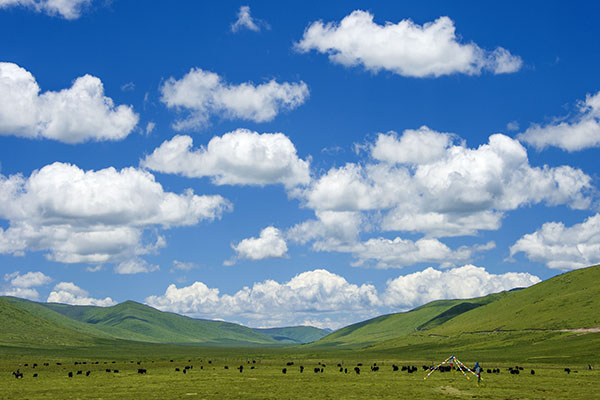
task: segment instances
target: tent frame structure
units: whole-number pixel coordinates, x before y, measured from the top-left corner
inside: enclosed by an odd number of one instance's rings
[[[452,355],[444,361],[429,371],[429,373],[424,377],[424,381],[434,372],[439,369],[442,365],[455,363],[457,367],[463,374],[467,379],[471,379],[470,378],[467,373],[467,371],[482,380],[482,378],[478,374],[474,372],[470,369],[453,355]]]

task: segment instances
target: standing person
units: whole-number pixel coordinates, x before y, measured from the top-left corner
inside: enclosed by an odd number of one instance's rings
[[[478,379],[478,386],[480,385],[481,379],[481,368],[478,362],[477,361],[475,365],[475,369]]]

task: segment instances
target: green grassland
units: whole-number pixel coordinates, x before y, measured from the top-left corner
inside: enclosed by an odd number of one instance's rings
[[[197,320],[162,312],[131,301],[106,308],[37,303],[13,298],[0,298],[0,399],[102,398],[107,399],[224,398],[267,399],[296,398],[353,399],[375,398],[596,399],[600,388],[600,265],[567,273],[525,289],[509,291],[474,299],[435,301],[408,312],[386,315],[340,329],[313,343],[284,345],[296,341],[307,341],[324,333],[301,327],[255,330],[234,324]],[[477,360],[486,368],[501,368],[501,374],[484,374],[481,386],[457,372],[435,373],[425,381],[421,366],[439,363],[453,354],[471,367]],[[413,374],[392,371],[392,365],[418,365],[419,371]],[[522,374],[510,375],[505,368],[516,365],[524,367]],[[26,375],[23,379],[16,379],[10,374],[18,368]],[[66,373],[79,370],[85,373],[69,378]],[[352,369],[359,363],[364,363],[358,376]],[[174,369],[194,365],[186,374]],[[377,373],[369,369],[374,363],[381,367]],[[136,373],[140,367],[148,370],[146,376]],[[326,363],[323,373],[312,371]],[[338,363],[349,372],[339,372]],[[299,365],[305,366],[304,374],[299,372]],[[242,374],[235,368],[244,365]],[[567,367],[574,371],[568,374],[563,369]],[[106,368],[120,371],[107,373]]]

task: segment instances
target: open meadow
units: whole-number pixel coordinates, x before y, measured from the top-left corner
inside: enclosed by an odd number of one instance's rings
[[[159,399],[182,398],[215,399],[366,399],[406,398],[545,399],[595,399],[600,391],[600,369],[589,370],[587,364],[564,364],[558,359],[553,363],[522,363],[516,358],[513,363],[466,359],[460,360],[472,368],[475,361],[479,361],[484,370],[482,383],[478,386],[476,377],[467,380],[460,371],[435,372],[426,380],[427,371],[422,368],[444,360],[388,358],[362,351],[328,352],[313,354],[291,349],[236,349],[169,346],[149,346],[144,352],[121,349],[106,350],[111,359],[87,350],[63,354],[44,351],[37,355],[29,349],[24,357],[15,350],[9,354],[3,350],[0,365],[0,399]],[[508,367],[523,367],[519,374],[510,374]],[[402,366],[417,367],[415,372],[402,371]],[[18,369],[24,377],[16,379],[12,373]],[[486,373],[487,369],[499,369],[501,373]],[[143,374],[138,373],[139,368],[145,370]],[[571,368],[568,374],[563,368]]]

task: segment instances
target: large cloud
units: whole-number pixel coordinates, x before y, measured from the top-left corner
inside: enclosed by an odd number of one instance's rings
[[[569,122],[561,121],[548,124],[544,126],[535,124],[528,128],[525,132],[518,135],[519,139],[533,146],[538,150],[551,146],[558,147],[566,151],[571,152],[600,146],[600,91],[593,95],[587,94],[585,101],[580,103],[578,112]]]
[[[4,280],[9,283],[4,286],[0,286],[0,295],[11,296],[33,300],[39,300],[39,294],[36,287],[47,285],[48,283],[52,282],[52,278],[39,271],[35,272],[28,272],[22,275],[18,270],[12,273],[4,275]]]
[[[422,271],[398,277],[387,282],[387,287],[382,296],[382,300],[387,306],[404,309],[409,309],[438,299],[465,299],[483,296],[488,294],[512,289],[518,287],[527,287],[540,282],[539,277],[526,273],[520,273],[490,274],[483,268],[470,265],[445,271],[440,271],[432,268],[428,268]]]
[[[372,157],[383,162],[374,162],[363,165],[350,163],[344,166],[332,169],[311,184],[309,189],[294,192],[305,200],[307,206],[318,211],[386,211],[381,222],[382,229],[418,232],[435,237],[475,234],[480,229],[498,229],[503,213],[526,205],[544,202],[549,205],[565,204],[576,209],[588,208],[591,200],[586,194],[591,188],[591,178],[578,169],[567,166],[553,167],[531,167],[524,147],[517,141],[501,134],[491,135],[488,143],[472,149],[461,144],[451,144],[451,135],[435,132],[423,127],[417,131],[407,130],[400,138],[393,134],[381,134],[371,149]]]
[[[408,19],[395,24],[389,22],[384,25],[379,25],[373,22],[373,15],[365,11],[356,10],[344,18],[339,24],[333,23],[314,22],[305,31],[302,39],[295,46],[298,51],[307,52],[313,49],[319,52],[329,54],[330,61],[347,66],[362,65],[370,71],[388,70],[403,76],[416,77],[438,76],[459,73],[472,75],[481,73],[484,68],[496,74],[514,72],[520,69],[523,61],[500,46],[490,53],[482,49],[473,43],[461,44],[456,38],[454,22],[449,17],[442,17],[421,26]]]
[[[192,150],[193,140],[190,136],[176,136],[169,140],[164,142],[142,161],[140,165],[158,172],[179,174],[189,177],[212,177],[214,183],[220,185],[228,184],[255,185],[261,185],[281,183],[289,187],[302,184],[308,184],[310,180],[309,162],[298,158],[295,147],[288,137],[280,133],[267,133],[261,134],[242,129],[227,133],[220,137],[213,137],[206,147],[202,146],[198,149]]]
[[[178,80],[172,77],[165,81],[161,88],[161,101],[171,108],[189,111],[189,116],[174,123],[174,129],[179,130],[200,128],[206,124],[212,115],[218,116],[229,119],[241,119],[259,122],[271,121],[280,111],[295,108],[302,104],[308,98],[309,92],[307,85],[303,82],[295,83],[279,83],[274,80],[256,86],[250,82],[235,85],[226,83],[218,74],[193,67],[184,77]]]
[[[203,282],[196,282],[188,287],[178,288],[172,284],[167,289],[164,295],[146,297],[146,303],[161,310],[176,312],[198,317],[234,317],[239,320],[247,321],[254,326],[282,326],[301,323],[308,319],[316,317],[320,319],[332,318],[339,322],[348,317],[347,313],[352,313],[353,323],[363,315],[372,315],[375,309],[380,303],[375,289],[372,285],[364,284],[360,286],[347,282],[343,277],[321,269],[301,273],[284,283],[268,280],[244,288],[232,295],[220,295],[218,289],[207,287]]]
[[[79,143],[87,141],[120,140],[126,137],[137,124],[139,117],[130,106],[122,105],[115,107],[113,100],[105,96],[102,82],[98,78],[88,75],[77,78],[71,87],[57,92],[48,91],[40,94],[40,88],[32,74],[16,64],[2,62],[0,66],[0,135],[13,135],[31,138],[47,138],[69,143]]]
[[[181,194],[166,192],[150,173],[133,168],[125,168],[119,171],[111,167],[96,171],[84,171],[76,166],[57,162],[35,171],[27,178],[20,175],[0,176],[0,217],[9,221],[10,226],[4,230],[0,228],[0,253],[21,253],[25,251],[48,251],[47,258],[66,263],[89,263],[122,262],[165,246],[164,239],[158,233],[152,242],[144,241],[143,234],[146,229],[194,225],[201,221],[219,218],[222,212],[230,210],[231,204],[220,196],[197,196],[190,189]]]
[[[80,17],[82,9],[90,4],[92,0],[0,0],[0,8],[5,8],[17,6],[27,7],[36,11],[37,12],[43,12],[51,16],[60,16],[68,20],[73,20]]]
[[[231,246],[236,253],[235,258],[225,262],[226,265],[232,265],[237,260],[242,259],[246,259],[255,261],[270,258],[280,258],[285,256],[288,250],[286,242],[281,231],[273,226],[270,226],[263,229],[258,238],[253,237],[244,239],[237,244]]]
[[[567,228],[562,222],[550,222],[546,223],[534,233],[523,235],[510,249],[511,256],[521,252],[525,253],[530,260],[544,263],[550,268],[564,270],[580,268],[600,264],[600,213],[588,218],[583,222]]]
[[[97,299],[89,296],[90,293],[71,282],[59,282],[54,288],[47,298],[47,302],[68,304],[73,305],[89,305],[105,307],[114,305],[117,303],[109,297],[102,299]]]

